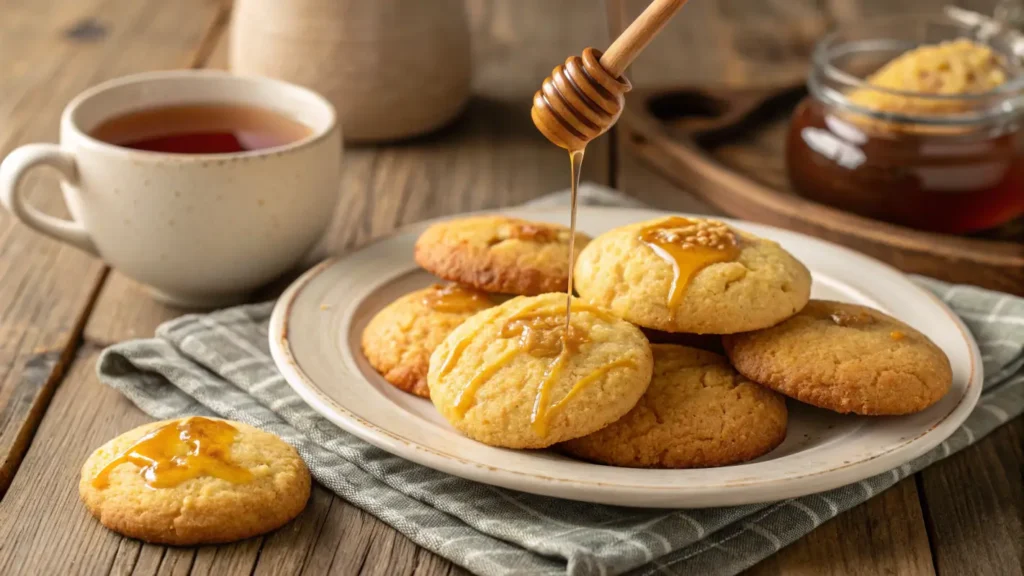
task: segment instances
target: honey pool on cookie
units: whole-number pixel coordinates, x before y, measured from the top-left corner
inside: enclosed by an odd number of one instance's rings
[[[238,484],[252,480],[251,472],[233,462],[230,456],[230,450],[238,433],[237,429],[226,422],[199,417],[193,417],[185,420],[168,423],[145,435],[99,471],[92,480],[93,486],[100,489],[108,487],[110,473],[123,463],[131,463],[139,467],[139,472],[149,487],[155,488],[173,487],[187,480],[203,476],[210,476]]]

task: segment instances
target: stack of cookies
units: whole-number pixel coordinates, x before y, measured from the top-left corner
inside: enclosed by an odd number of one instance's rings
[[[519,449],[552,448],[589,461],[618,466],[680,468],[729,465],[755,458],[776,448],[787,435],[786,397],[840,413],[895,415],[920,411],[938,401],[951,387],[951,368],[943,352],[918,331],[880,312],[856,305],[810,300],[811,277],[806,267],[777,244],[735,229],[719,221],[672,216],[613,229],[591,241],[582,233],[575,236],[574,294],[567,319],[570,232],[566,227],[497,216],[446,221],[430,227],[416,242],[415,257],[421,267],[452,284],[432,286],[405,296],[380,311],[364,330],[362,345],[367,359],[392,385],[429,399],[458,431],[488,445]]]
[[[471,316],[514,296],[529,296],[566,291],[569,277],[570,231],[566,227],[499,216],[482,216],[448,221],[431,227],[422,234],[415,245],[415,258],[418,264],[437,277],[449,281],[446,285],[436,284],[404,296],[383,309],[372,320],[362,334],[362,350],[372,366],[390,383],[400,389],[425,398],[430,398],[427,382],[430,355],[449,333]],[[579,232],[573,245],[577,254],[591,239]]]

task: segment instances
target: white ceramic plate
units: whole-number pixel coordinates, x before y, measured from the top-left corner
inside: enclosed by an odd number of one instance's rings
[[[489,447],[464,437],[450,427],[429,402],[394,389],[375,373],[359,351],[360,334],[368,321],[381,307],[403,294],[438,280],[417,268],[412,258],[414,242],[427,222],[381,240],[343,258],[323,262],[295,282],[278,301],[271,320],[270,343],[274,358],[289,383],[314,409],[345,430],[385,450],[420,464],[473,480],[522,491],[584,501],[643,507],[707,507],[777,500],[826,490],[863,479],[903,464],[939,444],[963,422],[975,404],[982,388],[982,368],[977,346],[963,324],[944,304],[891,267],[850,250],[793,232],[742,222],[731,222],[737,227],[779,242],[813,271],[813,297],[859,303],[878,308],[912,325],[935,341],[951,359],[954,377],[952,389],[940,402],[923,412],[911,416],[870,418],[838,415],[790,400],[790,420],[786,442],[770,453],[746,464],[698,470],[658,470],[619,468],[581,462],[547,451],[519,451]],[[615,227],[664,215],[658,211],[581,208],[578,221],[581,229],[593,236]],[[568,210],[508,210],[509,215],[567,224]]]

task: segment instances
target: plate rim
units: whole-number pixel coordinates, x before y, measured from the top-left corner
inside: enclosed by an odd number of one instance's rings
[[[681,487],[670,485],[642,485],[560,478],[506,468],[497,468],[423,445],[363,419],[326,394],[300,367],[288,339],[292,309],[303,290],[321,274],[354,254],[436,222],[482,214],[523,213],[550,214],[554,208],[524,206],[460,213],[414,223],[399,228],[340,256],[327,258],[306,271],[285,290],[275,304],[270,319],[268,336],[272,358],[288,384],[313,410],[347,432],[396,456],[439,471],[486,484],[530,493],[582,501],[632,507],[673,507],[665,501]],[[756,477],[714,485],[687,486],[684,491],[688,499],[728,492],[726,505],[717,500],[703,507],[773,501],[820,492],[857,482],[902,465],[924,454],[949,438],[968,417],[981,395],[983,379],[980,351],[974,338],[961,319],[936,295],[909,280],[905,274],[889,264],[844,246],[799,232],[774,226],[724,217],[710,216],[729,223],[748,224],[780,231],[827,244],[830,248],[884,267],[906,279],[909,286],[935,303],[953,323],[967,348],[970,363],[966,389],[954,406],[934,424],[884,452],[824,469],[781,479],[760,480]],[[592,206],[580,206],[580,212],[628,213],[643,214],[652,218],[670,214],[697,217],[709,216],[645,208]],[[667,497],[650,499],[653,503],[623,501],[624,493],[637,490],[656,492]],[[750,492],[771,489],[771,499],[750,497]],[[843,476],[853,467],[869,469],[853,478]],[[808,483],[818,484],[813,490],[805,488]]]

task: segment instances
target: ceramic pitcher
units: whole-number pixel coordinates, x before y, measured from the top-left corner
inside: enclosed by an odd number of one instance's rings
[[[463,108],[470,93],[471,68],[468,21],[463,0],[236,0],[231,33],[230,62],[233,72],[274,77],[312,88],[327,97],[337,107],[346,142],[395,140],[429,132],[452,120]]]

